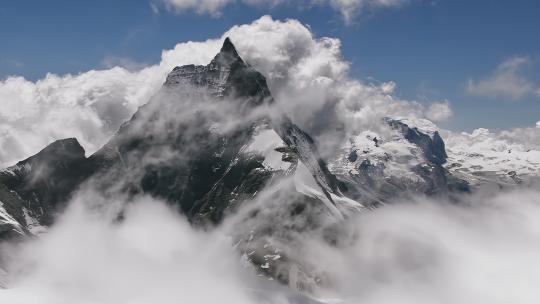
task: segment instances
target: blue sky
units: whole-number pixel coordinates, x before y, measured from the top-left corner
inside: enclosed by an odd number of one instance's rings
[[[0,4],[0,78],[4,79],[10,75],[20,75],[33,81],[41,78],[47,73],[76,73],[120,63],[135,66],[158,63],[163,49],[171,49],[177,42],[218,37],[233,25],[251,22],[267,13],[276,19],[295,18],[308,25],[317,36],[329,36],[341,39],[344,57],[352,63],[351,76],[368,81],[393,81],[397,83],[396,95],[405,99],[428,103],[434,101],[448,100],[455,114],[451,119],[439,125],[455,130],[469,130],[479,127],[505,129],[515,127],[531,126],[540,119],[540,1],[486,1],[443,0],[435,1],[412,0],[405,4],[397,7],[364,11],[347,23],[337,11],[325,6],[299,8],[293,4],[249,6],[238,2],[222,8],[220,17],[192,12],[172,12],[159,4],[159,14],[153,10],[148,0],[41,1],[3,0]],[[509,84],[508,91],[496,86]]]

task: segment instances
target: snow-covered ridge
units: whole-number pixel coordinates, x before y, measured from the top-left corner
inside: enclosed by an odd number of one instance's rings
[[[499,134],[493,133],[486,129],[477,129],[470,133],[458,133],[446,132],[445,136],[447,139],[449,157],[446,166],[449,170],[463,174],[469,177],[475,183],[482,182],[483,177],[490,176],[506,182],[514,183],[530,177],[536,177],[540,176],[540,150],[535,149],[534,144],[528,145],[527,142],[512,141],[505,137],[505,134]],[[540,136],[540,128],[537,135]]]
[[[256,129],[252,140],[249,145],[243,148],[242,152],[247,153],[256,153],[261,155],[264,157],[263,164],[265,168],[271,171],[287,171],[291,166],[291,160],[285,161],[287,156],[277,150],[283,149],[287,146],[275,131],[267,126],[260,126]]]

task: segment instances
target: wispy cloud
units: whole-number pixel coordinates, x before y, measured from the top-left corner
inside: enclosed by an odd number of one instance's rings
[[[107,56],[102,60],[102,64],[104,68],[110,69],[116,67],[121,67],[126,69],[130,71],[133,71],[140,70],[148,66],[148,64],[135,61],[132,59],[127,57],[111,56]]]
[[[159,8],[156,4],[155,2],[151,2],[149,3],[150,7],[151,10],[154,15],[158,15],[160,13]]]
[[[0,59],[0,65],[4,65],[13,68],[20,68],[24,66],[23,62],[20,61],[16,59],[7,59],[3,58],[5,59]]]
[[[357,17],[367,10],[380,9],[391,8],[395,8],[400,7],[410,2],[409,0],[315,0],[319,4],[326,5],[328,4],[340,13],[343,17],[346,23],[350,23]]]
[[[438,122],[447,120],[451,117],[453,116],[453,112],[448,101],[444,101],[442,102],[435,102],[431,104],[428,108],[426,112],[426,117],[433,121]]]
[[[472,95],[497,98],[508,98],[514,101],[516,101],[526,96],[534,94],[540,96],[540,87],[523,75],[523,69],[533,64],[532,63],[531,59],[527,57],[516,56],[508,59],[500,64],[499,65],[492,74],[485,78],[480,80],[469,79],[467,87],[467,92]]]
[[[329,7],[340,13],[346,23],[351,23],[357,17],[367,10],[390,8],[399,7],[410,2],[410,0],[157,0],[168,9],[178,13],[183,13],[189,11],[193,11],[199,14],[206,14],[217,17],[222,15],[222,10],[227,6],[237,3],[241,3],[245,5],[256,6],[276,6],[282,4],[291,4],[305,7],[324,6]]]

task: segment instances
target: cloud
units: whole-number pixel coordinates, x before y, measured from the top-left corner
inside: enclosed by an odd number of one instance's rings
[[[109,56],[102,60],[102,66],[107,69],[110,69],[116,67],[121,67],[131,71],[141,70],[149,65],[147,64],[135,61],[130,58],[127,57]]]
[[[330,0],[326,1],[320,0],[315,0],[315,2],[324,4],[328,3],[333,8],[341,13],[346,23],[352,22],[357,16],[361,15],[364,11],[369,10],[391,8],[395,8],[400,7],[410,2],[409,0]]]
[[[92,210],[82,201],[75,201],[54,227],[37,239],[12,247],[4,247],[4,257],[8,256],[10,270],[9,289],[0,291],[1,303],[38,304],[90,303],[111,304],[128,303],[132,304],[161,303],[257,303],[255,290],[264,286],[255,276],[241,267],[239,257],[232,246],[229,238],[220,231],[206,232],[194,230],[186,220],[162,202],[144,197],[133,200],[125,213],[124,220],[118,223],[111,222],[111,217]],[[86,195],[79,200],[100,199],[91,195]],[[279,301],[271,295],[267,295],[275,304]]]
[[[463,150],[467,147],[470,149],[474,149],[475,145],[484,146],[485,150],[507,151],[510,149],[517,151],[540,150],[540,130],[539,123],[536,123],[536,125],[531,127],[517,128],[506,130],[492,131],[485,128],[478,128],[469,133],[467,132],[461,132],[461,133],[445,131],[447,135],[447,141],[450,146],[454,146],[463,145]]]
[[[274,236],[280,235],[290,241],[280,243],[291,259],[302,261],[320,276],[306,293],[312,298],[325,299],[327,303],[379,303],[537,303],[540,299],[536,291],[540,278],[539,245],[536,240],[540,230],[540,192],[530,189],[520,189],[512,192],[482,193],[465,197],[461,204],[418,198],[407,201],[398,201],[369,212],[359,213],[336,225],[308,233],[296,232],[286,224],[286,217],[281,218],[278,225],[273,226]],[[86,193],[75,201],[54,227],[38,238],[11,246],[2,246],[10,272],[9,289],[0,291],[0,302],[20,304],[109,303],[122,304],[173,303],[250,303],[287,304],[314,303],[301,296],[255,275],[235,251],[231,234],[240,233],[243,226],[225,224],[212,231],[195,230],[179,215],[161,202],[147,197],[139,197],[130,202],[121,221],[114,221],[114,215],[95,208],[88,208],[85,201],[103,200],[98,196]],[[274,201],[263,209],[264,214],[281,203]],[[264,217],[269,221],[277,217]]]
[[[232,0],[173,0],[163,0],[167,8],[176,12],[183,12],[192,10],[199,14],[209,14],[215,16],[221,15],[221,10],[227,5],[235,1]]]
[[[230,36],[242,56],[252,65],[266,76],[272,93],[278,103],[293,120],[297,124],[317,139],[324,155],[329,155],[349,136],[365,130],[370,130],[380,133],[388,133],[388,127],[380,122],[385,116],[396,116],[407,118],[425,118],[425,108],[417,102],[402,100],[392,95],[397,84],[390,82],[377,84],[367,83],[351,78],[349,74],[350,64],[341,55],[341,40],[327,37],[316,38],[306,26],[295,20],[276,21],[267,15],[250,24],[235,26],[223,35]]]
[[[449,118],[453,116],[453,112],[448,101],[443,101],[445,102],[435,102],[431,104],[428,108],[426,112],[426,117],[431,120],[437,122],[448,120]]]
[[[76,137],[89,154],[101,147],[118,128],[125,121],[144,103],[159,90],[167,75],[176,65],[193,64],[207,64],[219,50],[225,37],[230,36],[244,59],[267,77],[270,88],[278,103],[298,124],[318,138],[320,142],[328,145],[329,150],[336,145],[335,141],[360,130],[384,128],[379,121],[386,116],[425,117],[425,110],[419,103],[401,100],[392,96],[396,83],[367,84],[349,77],[348,73],[350,65],[341,55],[341,43],[339,39],[324,37],[315,37],[308,27],[295,20],[278,21],[266,15],[251,23],[233,27],[220,37],[200,42],[188,42],[180,43],[170,50],[163,50],[160,63],[137,70],[116,67],[104,70],[94,70],[76,75],[49,75],[33,83],[21,77],[10,77],[0,82],[0,164],[6,166],[34,154],[54,140],[69,137]],[[346,135],[336,137],[332,130],[342,130]]]
[[[516,101],[526,96],[534,94],[538,95],[538,90],[540,90],[537,84],[534,83],[521,74],[522,70],[532,64],[531,60],[527,57],[513,57],[501,63],[492,74],[484,79],[476,81],[471,79],[468,81],[467,88],[467,92],[472,95],[497,98],[509,98],[514,101]]]
[[[114,68],[103,71],[91,71],[78,75],[59,76],[51,74],[35,82],[31,82],[21,77],[10,77],[0,83],[0,100],[2,104],[0,111],[0,164],[6,165],[36,152],[55,139],[70,137],[77,137],[90,152],[96,150],[118,128],[122,121],[128,119],[137,107],[148,100],[155,91],[162,79],[151,68],[137,73],[132,73],[122,68]]]
[[[540,252],[540,245],[534,241],[540,230],[539,219],[540,203],[538,191],[520,190],[491,196],[478,195],[469,198],[468,203],[456,206],[447,202],[421,199],[379,208],[373,212],[363,213],[353,220],[350,241],[334,247],[307,240],[313,246],[305,248],[305,253],[334,280],[341,296],[345,295],[348,303],[506,303],[534,303],[540,300],[535,286],[540,280],[540,264],[536,257]]]
[[[161,0],[168,9],[178,13],[182,13],[188,11],[193,11],[199,14],[208,14],[214,16],[220,16],[224,7],[237,3],[241,3],[245,5],[258,6],[274,6],[282,4],[288,4],[306,7],[320,6],[332,8],[342,15],[346,23],[352,22],[354,18],[362,14],[364,11],[369,10],[389,8],[400,7],[410,2],[410,0]]]
[[[50,74],[34,83],[21,77],[10,77],[0,82],[0,101],[3,105],[0,109],[0,165],[4,167],[13,164],[17,161],[36,153],[54,140],[76,136],[88,153],[92,153],[102,146],[124,121],[128,120],[138,107],[146,103],[159,89],[174,66],[191,63],[206,64],[219,49],[219,40],[205,43],[197,43],[189,42],[180,44],[173,50],[163,51],[161,63],[138,70],[136,66],[131,66],[134,70],[117,67],[104,70],[93,70],[76,75],[60,75]],[[109,63],[120,64],[119,60]]]

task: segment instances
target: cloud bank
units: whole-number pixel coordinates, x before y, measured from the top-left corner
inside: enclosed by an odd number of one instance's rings
[[[330,269],[337,278],[342,294],[347,294],[346,302],[357,303],[534,303],[540,300],[535,286],[540,280],[540,264],[535,257],[540,251],[540,246],[536,240],[540,229],[537,217],[540,206],[539,193],[524,190],[491,197],[472,197],[469,206],[456,206],[443,201],[428,201],[420,199],[412,203],[398,204],[361,215],[353,224],[358,234],[349,248],[326,248],[316,245],[308,251],[320,253],[317,259]]]
[[[173,210],[161,203],[150,198],[141,198],[134,201],[126,211],[124,220],[120,223],[112,223],[109,216],[90,210],[83,201],[75,202],[58,223],[45,234],[16,248],[4,248],[7,254],[13,253],[9,261],[10,271],[14,276],[10,279],[10,289],[0,291],[1,303],[41,304],[86,303],[201,303],[256,303],[251,290],[257,287],[253,282],[256,278],[248,279],[247,274],[239,264],[240,260],[226,237],[219,232],[207,233],[193,230],[188,223]],[[83,199],[96,199],[87,194]]]
[[[14,76],[0,81],[0,164],[4,167],[35,153],[56,139],[76,137],[89,154],[95,151],[143,104],[159,90],[167,75],[176,65],[193,64],[207,64],[219,50],[225,37],[230,36],[242,57],[267,77],[270,88],[279,105],[303,128],[322,139],[336,137],[323,134],[325,129],[342,129],[349,133],[368,128],[380,128],[380,119],[385,116],[424,117],[441,118],[448,115],[446,107],[430,110],[413,101],[400,100],[392,95],[395,85],[392,81],[376,85],[361,82],[348,76],[350,64],[341,56],[341,43],[337,38],[315,37],[308,27],[295,20],[277,21],[266,15],[252,23],[233,27],[218,38],[204,41],[179,43],[172,50],[163,50],[160,63],[137,70],[118,67],[102,70],[94,70],[76,75],[49,75],[35,82]]]
[[[258,279],[242,264],[228,235],[239,232],[237,226],[224,225],[216,231],[208,232],[194,230],[185,220],[160,202],[147,197],[136,198],[127,209],[121,222],[114,221],[109,217],[76,201],[50,231],[39,238],[13,247],[3,247],[4,253],[10,253],[8,263],[10,272],[9,289],[0,290],[0,301],[14,304],[113,303],[117,304],[176,303],[247,303],[290,304],[313,303],[311,297],[330,303],[538,303],[540,297],[536,291],[540,278],[540,263],[537,258],[540,251],[537,237],[540,232],[540,198],[538,191],[522,190],[489,196],[477,195],[469,198],[461,205],[423,199],[398,202],[353,217],[343,224],[346,233],[340,234],[336,243],[328,244],[323,233],[300,234],[290,245],[296,256],[289,257],[304,260],[324,279],[324,284],[316,285],[309,297],[296,294],[263,278]],[[100,199],[86,194],[83,199]],[[289,230],[280,233],[290,234]]]

